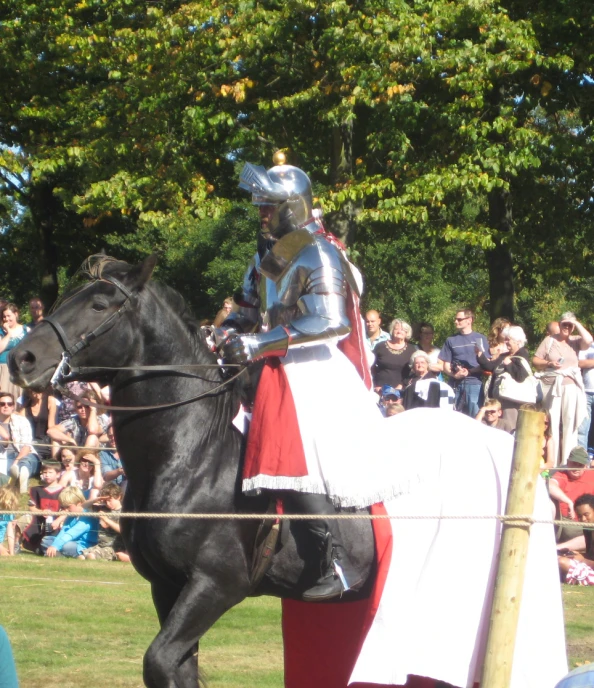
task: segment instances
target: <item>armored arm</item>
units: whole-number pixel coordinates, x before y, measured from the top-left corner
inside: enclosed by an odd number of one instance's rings
[[[257,253],[252,259],[244,275],[242,287],[233,297],[234,309],[219,327],[207,326],[207,341],[213,351],[219,349],[224,342],[233,334],[253,331],[259,322],[259,309],[260,301],[257,287],[259,257]]]
[[[340,261],[334,260],[314,267],[307,275],[300,287],[303,293],[296,301],[300,314],[286,325],[278,326],[267,332],[250,335],[231,335],[224,344],[223,353],[225,360],[244,363],[271,356],[285,356],[289,348],[313,345],[328,340],[342,339],[350,333],[351,327],[346,311],[347,283]]]

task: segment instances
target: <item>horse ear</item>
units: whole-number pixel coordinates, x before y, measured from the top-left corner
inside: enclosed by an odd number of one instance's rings
[[[152,254],[141,263],[133,267],[128,274],[126,281],[132,287],[140,291],[150,279],[157,262],[157,254]]]

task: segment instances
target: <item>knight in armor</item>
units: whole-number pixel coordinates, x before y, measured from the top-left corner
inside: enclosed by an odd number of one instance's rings
[[[241,296],[236,296],[235,310],[223,324],[222,342],[219,348],[225,362],[248,364],[266,358],[254,403],[253,416],[248,437],[242,489],[248,494],[266,490],[282,493],[285,512],[335,515],[335,507],[364,507],[380,500],[376,476],[369,480],[365,470],[367,432],[381,417],[364,380],[369,374],[359,307],[360,277],[336,239],[325,232],[320,220],[313,215],[311,182],[302,169],[281,163],[269,169],[247,163],[240,175],[239,187],[252,193],[253,203],[259,206],[262,227],[257,253],[246,272]],[[302,596],[307,601],[326,601],[362,584],[361,575],[343,547],[336,519],[305,521],[319,553],[321,574],[317,583]]]

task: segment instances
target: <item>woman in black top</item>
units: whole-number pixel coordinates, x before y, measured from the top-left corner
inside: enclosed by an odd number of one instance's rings
[[[412,328],[408,323],[399,319],[395,319],[390,326],[391,339],[377,344],[373,352],[375,356],[375,362],[372,368],[373,383],[376,391],[380,390],[382,386],[388,385],[396,389],[402,389],[404,379],[410,374],[410,367],[409,362],[412,355],[418,348],[409,343],[412,335]]]
[[[23,393],[23,403],[21,408],[18,413],[27,418],[31,424],[34,443],[48,445],[52,443],[47,434],[47,429],[55,424],[57,405],[53,396],[47,392],[38,392],[27,388]],[[36,451],[42,460],[49,457],[52,449],[48,446],[35,446]]]

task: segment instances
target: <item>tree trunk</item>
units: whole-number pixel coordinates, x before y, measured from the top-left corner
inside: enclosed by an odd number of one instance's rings
[[[334,127],[333,134],[331,162],[331,184],[344,184],[352,178],[353,163],[352,159],[353,153],[353,121]],[[339,211],[329,216],[327,224],[329,230],[345,244],[350,244],[354,240],[356,229],[355,217],[357,209],[352,201],[346,201]]]
[[[513,322],[514,314],[514,296],[513,263],[509,245],[500,238],[495,239],[495,248],[486,251],[486,258],[489,276],[490,315],[491,321],[499,317],[504,317]],[[511,233],[512,217],[511,199],[508,192],[496,188],[489,196],[489,223],[492,228],[498,230],[503,237]]]
[[[30,210],[33,221],[40,233],[41,238],[40,251],[40,259],[42,271],[40,285],[40,297],[48,309],[58,297],[58,251],[54,239],[55,219],[59,212],[59,200],[54,196],[52,185],[41,182],[30,189]]]

